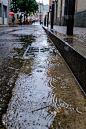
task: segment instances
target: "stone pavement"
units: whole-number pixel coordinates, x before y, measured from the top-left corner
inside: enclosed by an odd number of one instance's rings
[[[73,36],[68,36],[66,33],[67,27],[65,26],[60,26],[54,25],[53,29],[53,33],[61,39],[69,43],[73,48],[84,56],[86,57],[86,28],[78,27],[74,27]],[[48,28],[49,30],[50,28],[50,24]]]
[[[77,36],[77,38],[84,40],[86,43],[86,28],[80,27],[74,27],[73,36]],[[58,26],[54,25],[54,30],[60,33],[65,34],[66,34],[67,27],[65,26]]]

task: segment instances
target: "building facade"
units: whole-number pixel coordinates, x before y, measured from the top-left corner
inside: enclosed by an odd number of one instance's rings
[[[52,2],[56,0],[49,0],[49,21],[51,24],[51,20],[52,10]]]
[[[54,12],[55,18],[54,16],[55,20],[55,24],[58,25],[66,26],[67,25],[68,13],[68,8],[69,0],[55,0],[55,14]],[[74,26],[81,27],[86,27],[86,0],[76,0],[75,3],[75,7],[74,22]],[[50,4],[51,2],[53,0],[50,0]]]
[[[8,0],[8,10],[10,13],[11,9],[11,0]]]
[[[9,24],[8,23],[8,11],[9,13],[8,8],[9,10],[8,5],[8,0],[0,0],[0,24],[5,25]]]
[[[63,22],[67,22],[65,21],[67,13],[67,9],[68,5],[67,6],[66,0],[55,0],[55,23],[56,25],[60,25],[67,24]],[[68,1],[69,0],[67,0],[67,1]]]
[[[44,23],[44,18],[46,14],[47,16],[47,12],[49,12],[49,5],[48,4],[44,5],[43,2],[41,3],[37,3],[39,8],[38,13],[39,11],[38,15],[38,19],[41,19]]]
[[[75,12],[74,19],[74,26],[81,27],[86,27],[86,0],[76,0]]]

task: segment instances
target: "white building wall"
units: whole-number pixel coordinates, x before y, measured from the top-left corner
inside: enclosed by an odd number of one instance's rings
[[[8,6],[8,0],[0,0],[0,3],[3,3],[3,5]]]
[[[2,9],[2,14],[0,18],[0,24],[5,24],[5,25],[8,24],[8,0],[0,0],[0,2],[2,7],[1,10]],[[6,6],[7,7],[7,10],[5,12],[3,11],[3,6]],[[6,12],[6,15],[5,15],[5,12]],[[5,19],[3,20],[3,18]],[[4,21],[4,22],[3,22]]]
[[[8,6],[8,0],[1,0],[3,1],[3,5]]]
[[[2,24],[2,17],[0,17],[0,24]]]
[[[6,18],[4,18],[4,25],[7,25],[8,23],[8,19]]]

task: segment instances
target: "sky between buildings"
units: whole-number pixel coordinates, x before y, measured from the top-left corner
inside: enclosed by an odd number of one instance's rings
[[[44,6],[46,4],[50,5],[49,4],[49,0],[37,0],[35,1],[42,3],[42,1],[43,1]]]

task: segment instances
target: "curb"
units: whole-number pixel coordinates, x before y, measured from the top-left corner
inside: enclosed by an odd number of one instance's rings
[[[86,97],[86,80],[85,82],[86,78],[86,57],[85,57],[77,51],[71,46],[66,42],[62,40],[55,35],[53,33],[43,26],[42,26],[43,28],[46,32],[50,38],[53,42],[56,47],[66,62],[69,68],[72,72],[75,78],[84,94]]]
[[[2,27],[17,27],[17,25],[0,25],[0,29]]]

